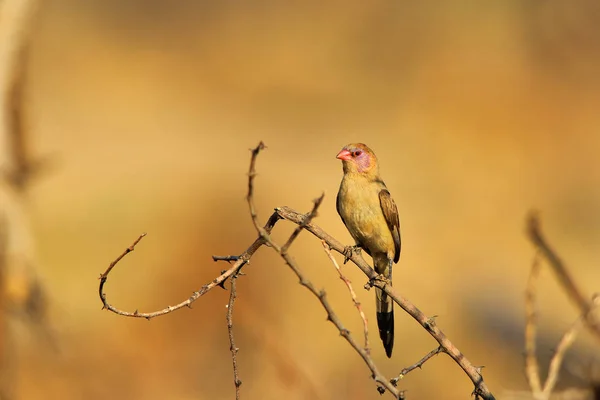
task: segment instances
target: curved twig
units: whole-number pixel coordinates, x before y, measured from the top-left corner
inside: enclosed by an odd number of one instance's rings
[[[199,298],[217,286],[222,286],[226,279],[238,271],[245,265],[259,248],[266,243],[263,237],[257,238],[241,255],[237,257],[237,261],[227,270],[207,284],[201,287],[200,290],[196,291],[187,299],[173,306],[169,306],[157,311],[143,313],[136,310],[132,312],[128,311],[122,310],[108,303],[106,294],[102,292],[108,277],[109,273],[124,256],[132,251],[135,246],[145,234],[139,237],[134,244],[125,250],[108,268],[100,277],[99,294],[103,304],[103,308],[121,316],[150,319],[156,317],[168,314],[184,307],[191,308],[191,304]],[[264,228],[265,232],[269,233],[273,228],[279,218],[276,212],[271,215]]]

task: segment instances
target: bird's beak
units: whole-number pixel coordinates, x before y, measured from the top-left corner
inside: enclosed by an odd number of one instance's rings
[[[337,154],[336,158],[345,161],[350,160],[352,155],[351,156],[351,152],[345,149],[343,149]]]

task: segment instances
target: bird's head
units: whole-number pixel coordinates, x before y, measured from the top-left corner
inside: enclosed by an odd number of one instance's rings
[[[362,143],[352,143],[343,147],[341,151],[337,154],[336,158],[342,160],[343,168],[344,173],[355,173],[378,176],[378,166],[377,159],[373,151],[369,147]]]

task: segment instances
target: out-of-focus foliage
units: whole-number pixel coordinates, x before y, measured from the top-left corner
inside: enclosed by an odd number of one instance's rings
[[[335,153],[348,142],[364,141],[378,153],[383,177],[400,208],[404,255],[395,271],[395,286],[428,314],[438,315],[438,323],[475,365],[485,365],[484,375],[493,392],[526,389],[522,365],[523,291],[534,251],[523,235],[524,217],[531,207],[540,208],[548,235],[589,294],[599,287],[600,197],[600,121],[597,116],[600,97],[600,14],[595,2],[522,1],[451,2],[251,2],[79,1],[57,0],[42,6],[31,49],[25,110],[31,143],[37,154],[54,154],[57,163],[31,190],[32,220],[61,349],[58,355],[30,334],[20,337],[18,362],[20,398],[103,399],[231,399],[234,393],[225,321],[226,292],[217,289],[188,309],[151,321],[127,319],[100,311],[96,277],[143,230],[150,235],[114,271],[106,287],[110,301],[128,309],[153,310],[182,300],[225,268],[211,261],[210,254],[239,254],[255,237],[244,200],[249,149],[263,139],[270,149],[258,158],[257,203],[263,220],[280,204],[308,211],[315,196],[327,192],[317,223],[350,245],[351,240],[335,211],[334,202],[342,171]],[[244,399],[379,399],[366,367],[326,321],[324,312],[274,254],[262,249],[239,280],[235,319]],[[351,331],[360,336],[362,324],[343,286],[315,238],[303,233],[291,251],[318,286],[324,287]],[[442,354],[400,382],[412,399],[469,397],[471,382]],[[383,373],[391,377],[435,347],[434,341],[406,315],[397,312],[395,357],[388,361],[374,333],[373,353]],[[543,274],[540,301],[541,354],[547,359],[560,332],[577,316],[548,274]],[[584,337],[567,363],[587,363],[597,343]],[[358,291],[375,333],[372,292]],[[350,265],[343,268],[359,290],[366,280]],[[274,236],[281,241],[292,228],[281,223]]]

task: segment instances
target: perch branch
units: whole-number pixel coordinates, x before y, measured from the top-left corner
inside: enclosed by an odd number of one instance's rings
[[[236,290],[236,281],[238,277],[238,273],[234,273],[231,277],[230,282],[230,296],[227,308],[226,318],[232,359],[234,383],[235,389],[235,396],[236,400],[239,400],[240,396],[240,387],[242,382],[239,378],[239,373],[237,363],[237,354],[239,350],[235,344],[233,332],[233,313],[234,303],[237,295]]]
[[[350,280],[342,274],[341,269],[339,265],[333,256],[331,252],[329,247],[326,242],[322,240],[321,242],[326,253],[329,258],[337,271],[341,280],[345,283],[350,293],[353,302],[358,311],[362,321],[363,325],[365,344],[364,349],[367,354],[370,354],[370,347],[368,337],[368,322],[365,314],[363,311],[361,304],[358,300],[355,291],[354,291]]]
[[[357,341],[353,338],[349,330],[344,327],[341,320],[333,310],[327,298],[325,290],[317,290],[311,281],[307,279],[295,261],[289,254],[287,250],[298,235],[295,230],[290,236],[286,244],[286,249],[280,247],[269,238],[266,238],[268,244],[278,253],[297,276],[300,284],[310,291],[315,296],[316,296],[327,313],[327,319],[334,324],[342,336],[361,357],[371,371],[372,377],[378,385],[378,390],[381,395],[387,390],[398,400],[401,394],[380,372],[366,349],[361,348]],[[317,211],[325,195],[323,193],[319,198],[314,201],[314,206],[310,214],[300,216],[298,225],[301,229],[310,225],[310,221],[317,215]]]
[[[480,368],[473,365],[447,337],[437,326],[434,319],[427,316],[408,300],[402,296],[390,285],[386,281],[381,279],[371,266],[363,259],[362,255],[353,252],[348,259],[352,261],[370,280],[369,285],[377,287],[383,290],[396,303],[413,318],[444,348],[444,352],[448,354],[463,370],[471,380],[475,386],[474,395],[482,398],[488,400],[495,398],[486,385],[480,372]],[[345,248],[343,244],[316,225],[311,223],[305,223],[305,229],[320,239],[325,241],[331,249],[343,255],[346,255]],[[302,224],[304,220],[304,215],[288,207],[280,207],[275,210],[281,218],[297,224]]]

